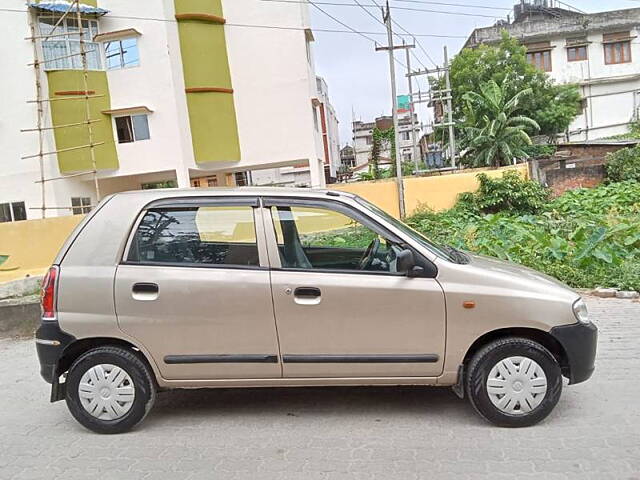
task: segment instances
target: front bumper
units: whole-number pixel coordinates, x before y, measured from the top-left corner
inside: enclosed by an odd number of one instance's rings
[[[598,329],[593,323],[586,324],[578,322],[574,324],[558,326],[551,329],[550,333],[562,346],[566,354],[568,363],[568,372],[569,384],[576,384],[588,380],[593,373],[595,366],[595,361],[597,346]]]

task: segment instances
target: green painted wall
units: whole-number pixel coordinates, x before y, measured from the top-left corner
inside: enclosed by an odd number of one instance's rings
[[[236,114],[232,94],[213,92],[186,93],[195,159],[197,163],[236,161],[240,160],[240,152]],[[224,29],[223,25],[195,20],[180,20],[178,23],[184,79],[186,88],[201,87],[211,87],[232,88]],[[223,16],[222,4],[221,0],[175,0],[175,13],[202,13]]]
[[[99,112],[110,109],[110,100],[106,72],[102,71],[90,71],[88,78],[88,90],[95,90],[95,95],[105,95],[102,97],[89,99],[91,119],[98,119],[102,121],[91,124],[94,143],[105,142],[105,144],[95,147],[96,164],[98,169],[116,169],[119,165],[114,141],[111,117]],[[83,72],[78,70],[58,70],[47,72],[49,91],[49,98],[68,98],[70,97],[55,95],[56,91],[84,91]],[[86,120],[86,106],[84,100],[63,100],[50,102],[52,121],[53,125],[60,125],[81,122]],[[57,150],[89,144],[89,133],[87,124],[79,126],[55,129],[54,133]],[[86,148],[58,154],[59,169],[63,173],[70,173],[92,169],[90,149]]]

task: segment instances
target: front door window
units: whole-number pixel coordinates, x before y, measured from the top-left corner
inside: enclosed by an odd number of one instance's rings
[[[397,255],[402,249],[399,245],[385,238],[360,222],[340,212],[321,207],[273,206],[271,210],[282,268],[313,270],[327,270],[366,271],[392,274],[397,273],[396,263]]]

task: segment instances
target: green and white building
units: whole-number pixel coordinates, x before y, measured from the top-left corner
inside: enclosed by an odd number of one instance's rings
[[[81,4],[83,36],[86,41],[88,71],[86,88],[79,49],[77,15],[74,9],[48,38],[31,39],[30,24],[34,26],[36,38],[48,35],[70,3],[64,0],[46,1],[3,0],[0,21],[5,40],[0,46],[0,56],[3,60],[2,91],[3,114],[0,123],[0,221],[42,217],[41,171],[38,157],[24,158],[39,153],[38,131],[20,132],[37,126],[38,103],[27,103],[36,99],[36,70],[32,65],[35,53],[41,64],[42,113],[44,133],[42,152],[59,152],[42,157],[45,179],[63,178],[46,182],[44,191],[47,217],[82,212],[97,201],[94,173],[89,173],[95,160],[100,196],[119,191],[173,185],[180,187],[202,184],[197,179],[207,178],[206,185],[230,186],[252,177],[248,171],[291,167],[307,173],[310,186],[324,186],[326,157],[322,129],[318,121],[323,103],[318,92],[312,50],[313,35],[310,28],[308,6],[300,3],[278,3],[255,0],[86,0]],[[91,125],[86,125],[86,102],[89,95]],[[99,144],[91,149],[82,145]]]

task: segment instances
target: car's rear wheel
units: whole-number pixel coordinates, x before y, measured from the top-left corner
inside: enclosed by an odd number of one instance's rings
[[[553,409],[560,398],[562,387],[562,377],[560,367],[553,355],[541,344],[525,338],[507,338],[494,341],[479,350],[471,359],[466,374],[466,392],[472,405],[481,416],[497,425],[507,427],[521,427],[533,425],[544,419]]]
[[[106,346],[93,349],[80,356],[70,367],[66,381],[66,403],[71,413],[83,426],[97,433],[122,433],[131,429],[141,422],[150,410],[155,400],[155,388],[149,368],[134,352],[118,347]]]

